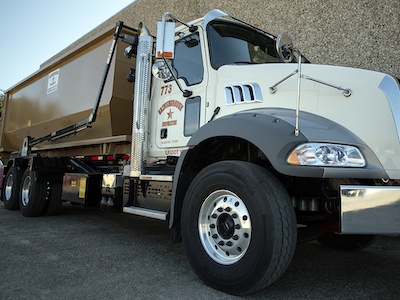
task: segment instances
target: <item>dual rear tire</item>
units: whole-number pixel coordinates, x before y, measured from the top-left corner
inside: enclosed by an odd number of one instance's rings
[[[23,215],[27,217],[33,217],[41,215],[47,200],[47,182],[42,178],[38,178],[37,173],[33,171],[31,171],[28,167],[25,171],[21,181],[20,200],[20,209]]]
[[[2,191],[2,198],[4,202],[4,205],[7,210],[15,210],[19,209],[19,194],[21,182],[22,172],[19,168],[15,167],[10,167],[4,179],[4,185]]]
[[[2,193],[3,193],[2,197],[6,209],[11,210],[15,210],[20,209],[22,214],[27,217],[33,217],[41,215],[54,215],[58,213],[62,203],[61,196],[62,182],[60,178],[52,179],[49,180],[38,176],[37,172],[33,171],[28,168],[23,172],[18,168],[13,166],[9,168],[5,178],[5,184]]]

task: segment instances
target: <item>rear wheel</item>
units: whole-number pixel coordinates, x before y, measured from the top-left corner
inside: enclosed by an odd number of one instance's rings
[[[181,227],[183,239],[189,260],[198,276],[207,284],[215,288],[231,294],[242,295],[253,292],[269,285],[278,279],[284,272],[290,263],[295,249],[297,236],[296,220],[289,196],[282,184],[271,174],[257,165],[239,161],[227,161],[216,163],[205,168],[196,177],[191,184],[186,194],[182,210],[182,220]]]
[[[377,237],[374,235],[341,235],[333,233],[327,233],[318,239],[318,242],[330,248],[342,251],[355,251],[364,249],[373,244]]]
[[[11,167],[8,171],[4,180],[4,184],[2,192],[2,200],[3,198],[5,208],[9,210],[15,210],[19,209],[19,193],[21,181],[21,171],[15,167]]]
[[[28,168],[24,173],[22,180],[21,188],[20,193],[20,208],[23,215],[27,217],[33,217],[41,215],[45,204],[47,199],[47,183],[44,179],[37,176],[36,172],[32,171]]]

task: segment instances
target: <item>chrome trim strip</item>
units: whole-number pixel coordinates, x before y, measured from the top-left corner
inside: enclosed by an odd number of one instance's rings
[[[399,140],[400,140],[400,89],[399,85],[396,80],[392,77],[388,75],[386,75],[382,80],[380,84],[379,85],[379,89],[381,89],[385,94],[387,98],[392,111],[394,120],[395,122]]]
[[[341,233],[346,234],[400,234],[400,186],[340,186],[341,204]]]
[[[173,176],[167,175],[142,175],[138,178],[140,178],[140,180],[157,181],[161,181],[172,182],[173,180]]]
[[[123,210],[124,213],[127,213],[135,215],[147,217],[151,218],[165,221],[167,218],[167,212],[159,211],[143,208],[131,206],[132,207],[124,207]]]

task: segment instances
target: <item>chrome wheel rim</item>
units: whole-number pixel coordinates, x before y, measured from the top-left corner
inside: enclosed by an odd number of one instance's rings
[[[22,187],[21,194],[21,199],[22,205],[27,206],[29,202],[29,197],[31,185],[31,176],[26,176],[28,177],[25,177]]]
[[[5,197],[7,201],[11,199],[12,195],[13,188],[14,182],[14,176],[11,174],[10,174],[7,179],[5,189]]]
[[[198,229],[202,245],[208,255],[215,261],[223,265],[230,265],[236,263],[244,256],[250,245],[252,228],[250,216],[246,206],[242,200],[233,192],[226,190],[218,190],[209,195],[205,200],[200,209],[198,224]]]

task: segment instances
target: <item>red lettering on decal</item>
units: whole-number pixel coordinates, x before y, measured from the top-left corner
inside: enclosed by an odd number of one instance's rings
[[[170,85],[161,86],[161,95],[163,95],[170,94],[172,91],[172,84],[168,84]]]
[[[183,109],[184,105],[180,102],[177,100],[168,100],[168,101],[161,105],[161,106],[158,110],[159,115],[161,115],[164,110],[170,107],[176,107],[180,112]]]

